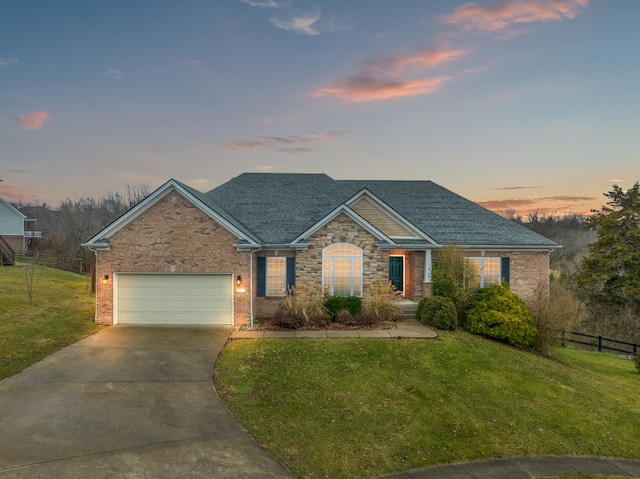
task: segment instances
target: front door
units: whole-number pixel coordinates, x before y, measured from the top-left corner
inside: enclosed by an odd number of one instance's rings
[[[393,285],[398,291],[404,291],[403,282],[404,275],[403,266],[403,262],[404,258],[401,256],[389,256],[389,279]]]

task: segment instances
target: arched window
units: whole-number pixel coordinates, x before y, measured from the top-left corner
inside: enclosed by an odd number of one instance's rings
[[[329,289],[332,295],[348,295],[362,296],[362,250],[358,247],[354,245],[346,243],[337,243],[323,249],[323,285],[325,289]]]

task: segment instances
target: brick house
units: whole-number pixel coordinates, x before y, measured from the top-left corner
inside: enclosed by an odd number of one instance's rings
[[[367,296],[368,287],[375,279],[390,280],[408,300],[417,301],[432,294],[431,269],[440,249],[453,242],[463,248],[482,288],[506,280],[516,294],[526,298],[549,277],[549,253],[560,246],[430,181],[337,181],[323,174],[289,174],[245,173],[204,194],[172,178],[84,244],[96,253],[96,321],[105,324],[247,324],[253,318],[273,314],[289,286],[304,284],[330,290],[332,294]]]

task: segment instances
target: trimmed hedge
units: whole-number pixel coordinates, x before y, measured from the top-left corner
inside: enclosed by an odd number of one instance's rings
[[[333,321],[337,321],[339,312],[345,310],[355,317],[362,311],[362,298],[355,296],[346,296],[337,295],[329,297],[324,303],[324,306]]]
[[[509,287],[499,284],[487,289],[480,290],[473,306],[466,311],[466,322],[465,327],[469,332],[504,341],[517,346],[532,346],[537,338],[537,331],[532,317],[524,301],[510,291]]]
[[[430,326],[443,330],[453,330],[457,329],[458,323],[458,314],[453,300],[447,297],[437,296],[424,298],[418,305],[418,319]]]

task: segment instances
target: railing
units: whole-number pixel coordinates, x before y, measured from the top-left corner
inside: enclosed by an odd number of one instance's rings
[[[640,348],[640,344],[631,343],[603,337],[570,331],[562,331],[562,346],[565,347],[567,343],[579,344],[596,348],[599,352],[603,352],[606,350],[619,352],[634,355],[637,353]],[[627,349],[621,349],[613,346],[609,346],[610,342],[619,345],[627,346]],[[566,337],[568,335],[575,336],[580,339],[570,339]],[[591,341],[587,341],[584,339],[591,339]]]
[[[15,253],[11,247],[1,235],[0,238],[0,266],[11,265],[15,264]]]
[[[42,238],[42,232],[40,231],[24,231],[24,237],[27,238]]]

